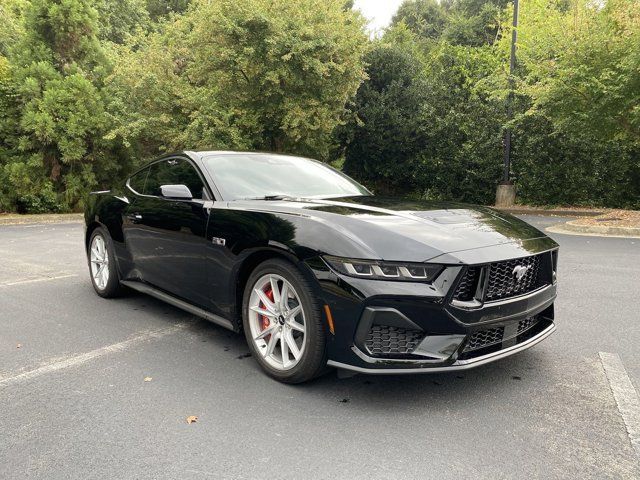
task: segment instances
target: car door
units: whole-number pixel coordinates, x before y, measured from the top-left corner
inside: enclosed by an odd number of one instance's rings
[[[204,204],[212,197],[195,166],[188,159],[179,157],[160,160],[150,165],[141,193],[137,191],[126,211],[123,227],[125,242],[129,251],[136,274],[143,281],[199,306],[207,306],[209,302],[207,291],[207,271],[205,259],[207,249],[206,232],[208,217],[208,210]],[[161,188],[164,185],[186,185],[194,196],[190,199],[179,199],[163,197]]]

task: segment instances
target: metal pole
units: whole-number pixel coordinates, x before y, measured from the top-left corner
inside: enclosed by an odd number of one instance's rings
[[[517,33],[518,20],[519,2],[518,0],[514,0],[513,24],[512,35],[510,59],[509,80],[509,88],[510,88],[507,99],[507,116],[508,120],[511,120],[513,115],[512,100],[513,94],[513,77],[516,64],[516,55]],[[510,184],[510,165],[511,161],[510,157],[511,143],[511,131],[506,127],[504,135],[504,164],[503,183]]]

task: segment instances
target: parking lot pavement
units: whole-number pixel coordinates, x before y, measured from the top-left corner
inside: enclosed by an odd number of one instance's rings
[[[497,363],[458,374],[338,378],[333,373],[304,386],[284,386],[264,376],[250,357],[244,338],[138,293],[116,300],[103,300],[94,294],[88,279],[80,225],[0,226],[0,479],[114,478],[350,478],[640,478],[639,454],[633,447],[627,432],[629,417],[621,414],[599,353],[616,354],[637,392],[640,382],[640,316],[636,305],[640,286],[640,240],[553,235],[560,244],[560,290],[556,308],[558,332],[536,347]],[[527,216],[527,220],[543,228],[564,219]],[[197,423],[187,424],[187,416],[198,416]]]

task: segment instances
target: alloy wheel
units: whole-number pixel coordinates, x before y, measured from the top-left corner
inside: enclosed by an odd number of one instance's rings
[[[109,278],[109,257],[105,241],[102,235],[95,235],[91,243],[90,250],[91,273],[96,287],[100,290],[104,290],[108,284]]]
[[[306,328],[305,313],[300,298],[292,284],[283,277],[276,274],[266,274],[256,281],[251,292],[248,305],[249,324],[251,332],[251,337],[259,352],[270,366],[278,370],[289,370],[299,363],[304,353],[305,345]]]

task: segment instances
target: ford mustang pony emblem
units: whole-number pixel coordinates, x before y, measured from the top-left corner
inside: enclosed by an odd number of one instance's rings
[[[515,278],[517,282],[520,282],[527,272],[529,268],[528,266],[517,265],[514,269],[512,273]]]

